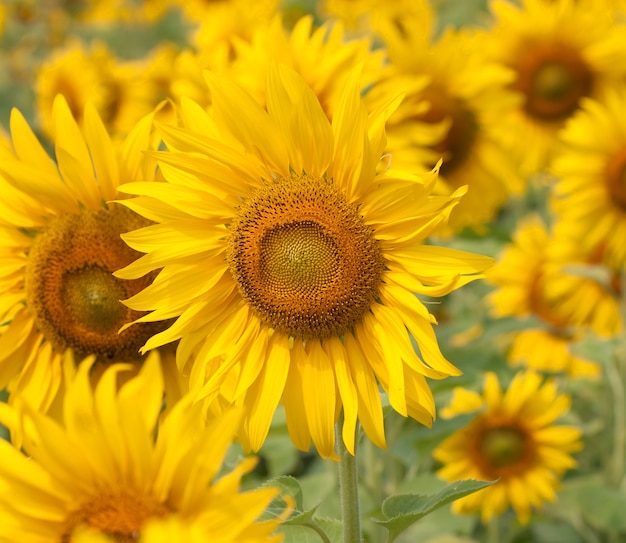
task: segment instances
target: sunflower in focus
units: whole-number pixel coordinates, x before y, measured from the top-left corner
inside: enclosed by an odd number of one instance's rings
[[[62,386],[62,355],[69,348],[78,360],[95,355],[94,378],[111,362],[140,363],[143,359],[138,349],[152,335],[165,327],[164,323],[142,325],[122,333],[117,333],[123,325],[141,316],[118,302],[145,288],[152,280],[151,274],[137,281],[124,281],[113,277],[111,272],[130,263],[139,255],[121,240],[120,234],[150,224],[149,220],[112,201],[124,197],[117,191],[121,183],[134,180],[155,182],[155,161],[144,156],[144,150],[155,147],[151,115],[142,119],[124,142],[114,146],[96,110],[88,104],[85,111],[83,129],[79,128],[65,99],[59,95],[54,103],[52,114],[56,163],[50,158],[20,113],[14,109],[10,117],[12,149],[0,148],[0,184],[3,197],[0,203],[0,250],[2,265],[0,272],[0,320],[7,325],[0,339],[0,387],[9,387],[11,397],[23,396],[35,407],[48,411]],[[186,386],[176,367],[173,349],[167,348],[154,353],[163,365],[170,401],[181,395]]]
[[[542,220],[535,216],[530,216],[518,226],[513,242],[504,251],[499,260],[487,273],[487,280],[498,288],[488,298],[495,317],[511,316],[536,319],[538,325],[517,333],[508,356],[512,365],[523,363],[536,370],[554,372],[565,372],[572,376],[593,375],[599,373],[599,366],[592,362],[573,355],[570,348],[571,343],[581,338],[584,329],[591,329],[602,335],[612,335],[620,328],[619,307],[615,292],[607,289],[591,275],[578,273],[579,266],[592,264],[591,256],[584,259],[567,240],[552,238]]]
[[[207,425],[201,415],[201,405],[186,396],[175,405],[163,421],[160,416],[164,383],[157,360],[151,359],[118,390],[116,384],[119,374],[129,371],[128,365],[120,364],[109,367],[93,390],[89,376],[93,359],[86,359],[67,383],[62,422],[52,419],[24,401],[0,409],[0,420],[9,427],[17,423],[24,435],[23,452],[2,440],[0,450],[3,460],[0,473],[3,537],[5,541],[39,543],[81,541],[161,541],[155,535],[143,537],[144,531],[159,531],[160,525],[168,525],[173,541],[186,540],[186,533],[202,534],[202,541],[245,542],[279,542],[281,537],[273,534],[281,519],[264,522],[256,521],[278,491],[272,488],[240,492],[240,479],[255,466],[255,458],[247,458],[227,474],[217,477],[241,413],[230,411]],[[64,365],[72,369],[75,361],[68,354]]]
[[[456,387],[451,404],[441,414],[447,418],[475,412],[475,417],[465,426],[444,440],[433,452],[434,458],[443,464],[437,474],[448,482],[461,479],[498,480],[494,485],[452,503],[453,512],[467,514],[479,511],[483,522],[501,514],[510,506],[514,509],[521,523],[527,524],[530,519],[532,509],[539,507],[546,501],[556,501],[555,491],[559,486],[559,477],[577,464],[570,454],[581,448],[581,431],[572,426],[554,424],[569,409],[570,399],[564,394],[559,394],[553,381],[542,382],[542,378],[533,372],[521,372],[516,375],[506,391],[502,390],[496,374],[489,371],[485,376],[483,394]]]
[[[360,94],[361,71],[353,69],[335,106],[332,125],[315,95],[299,75],[283,65],[273,64],[268,74],[267,111],[230,79],[210,75],[213,115],[187,100],[179,114],[184,127],[162,126],[168,151],[157,154],[167,184],[130,183],[122,190],[140,196],[141,207],[157,224],[122,236],[131,247],[147,254],[115,274],[129,280],[162,268],[152,284],[125,302],[132,309],[149,312],[139,323],[177,316],[175,324],[148,340],[143,351],[181,339],[177,353],[180,365],[193,355],[190,388],[201,396],[244,405],[245,413],[239,438],[246,449],[259,450],[265,439],[275,410],[282,397],[291,438],[298,448],[308,451],[311,439],[322,457],[334,457],[334,425],[342,406],[344,411],[343,441],[353,453],[357,418],[374,444],[385,446],[379,383],[387,393],[392,408],[429,426],[434,416],[434,402],[425,377],[438,379],[461,373],[441,355],[432,327],[436,321],[416,295],[441,296],[477,278],[493,261],[489,258],[422,243],[445,222],[464,191],[443,198],[431,195],[437,171],[423,179],[401,171],[377,171],[385,147],[384,124],[398,100],[368,115]],[[411,339],[418,342],[422,356],[414,351]]]
[[[492,219],[511,193],[521,193],[523,185],[512,161],[500,142],[498,123],[501,118],[511,113],[517,105],[517,97],[505,87],[513,80],[513,72],[484,58],[484,36],[472,30],[446,30],[434,43],[430,37],[432,31],[421,18],[407,16],[402,19],[379,24],[384,42],[388,49],[391,64],[405,77],[427,78],[428,84],[410,93],[388,123],[388,150],[396,164],[425,171],[431,168],[442,158],[441,177],[442,183],[450,192],[464,185],[468,185],[468,193],[453,212],[449,223],[451,231],[458,231],[467,226],[477,227]]]
[[[626,113],[626,93],[622,87],[607,92],[602,101],[584,100],[581,110],[573,117],[560,134],[561,148],[551,167],[551,171],[561,178],[555,189],[556,197],[555,209],[560,219],[559,228],[575,239],[589,251],[597,251],[598,247],[602,247],[603,261],[612,269],[623,270],[626,265]]]
[[[609,87],[621,85],[626,74],[626,48],[623,38],[623,29],[616,24],[611,0],[602,0],[591,2],[578,2],[574,0],[525,0],[518,6],[503,0],[494,0],[491,7],[496,19],[494,28],[489,31],[492,41],[488,55],[515,71],[515,79],[510,86],[523,97],[522,105],[503,126],[502,136],[519,156],[523,169],[529,174],[545,168],[554,150],[557,132],[578,109],[583,98],[600,96]]]

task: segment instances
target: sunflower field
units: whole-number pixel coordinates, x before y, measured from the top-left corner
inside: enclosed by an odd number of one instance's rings
[[[626,543],[626,0],[4,0],[0,13],[0,543]]]

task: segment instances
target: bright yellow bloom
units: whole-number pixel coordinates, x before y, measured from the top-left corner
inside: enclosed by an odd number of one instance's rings
[[[621,84],[626,74],[626,47],[623,37],[623,28],[616,24],[610,0],[600,0],[592,2],[579,2],[575,0],[524,0],[520,6],[504,0],[496,0],[491,4],[496,20],[495,27],[488,32],[493,42],[488,52],[490,56],[514,70],[516,77],[512,87],[523,95],[523,105],[514,113],[502,135],[519,156],[525,170],[531,173],[545,167],[554,150],[556,133],[578,109],[582,98],[600,96],[607,87]]]
[[[298,75],[283,65],[273,65],[268,74],[267,112],[245,91],[226,78],[212,77],[213,117],[189,101],[183,102],[180,115],[184,128],[162,126],[168,150],[158,155],[167,184],[136,183],[123,186],[126,192],[142,196],[125,202],[160,223],[122,236],[130,246],[147,254],[115,275],[129,279],[163,268],[153,284],[126,302],[132,309],[152,311],[139,322],[178,317],[174,325],[147,341],[145,351],[179,339],[178,357],[181,364],[195,356],[191,387],[205,397],[221,396],[246,408],[240,438],[245,446],[258,451],[265,439],[276,407],[282,397],[291,438],[298,448],[308,450],[311,439],[323,457],[334,457],[334,425],[342,406],[344,411],[343,441],[352,452],[357,418],[374,444],[385,446],[379,382],[396,411],[429,426],[435,414],[433,398],[425,377],[440,378],[461,373],[440,354],[432,326],[436,321],[415,294],[439,297],[477,278],[492,263],[489,258],[422,243],[443,224],[463,193],[462,189],[450,197],[431,197],[436,171],[423,179],[397,170],[377,171],[385,147],[384,124],[398,100],[368,115],[360,95],[361,72],[354,68],[335,107],[332,125],[313,92]],[[412,347],[411,336],[420,344],[421,356]]]
[[[577,465],[570,453],[581,449],[581,431],[573,426],[555,425],[556,420],[566,412],[570,404],[569,396],[558,393],[554,381],[542,382],[541,377],[531,372],[517,374],[506,391],[502,390],[496,374],[490,372],[486,375],[482,395],[462,388],[456,389],[450,406],[441,415],[448,417],[475,412],[476,416],[465,426],[444,440],[432,454],[443,465],[437,474],[451,483],[460,479],[500,480],[493,485],[453,503],[453,511],[460,513],[480,512],[483,522],[503,513],[510,505],[522,523],[528,523],[533,508],[539,507],[546,501],[555,501],[560,475]]]
[[[451,231],[458,231],[467,226],[479,226],[492,219],[512,192],[520,193],[523,185],[512,161],[501,145],[498,124],[502,117],[511,114],[517,103],[517,97],[505,88],[514,78],[513,72],[484,58],[484,37],[472,30],[447,30],[433,43],[430,38],[431,29],[425,26],[421,18],[407,16],[382,28],[381,32],[389,53],[390,62],[402,76],[415,79],[427,78],[427,85],[412,92],[390,119],[387,129],[389,141],[388,150],[395,164],[423,171],[430,169],[442,158],[441,179],[450,191],[468,185],[468,193],[450,216]]]
[[[552,164],[551,171],[561,179],[556,188],[556,210],[560,217],[559,228],[590,252],[602,251],[602,261],[615,270],[623,270],[626,265],[626,94],[622,86],[607,92],[602,101],[587,100],[583,102],[582,109],[571,120],[560,134],[562,145],[559,154]]]
[[[314,92],[330,119],[333,115],[332,106],[335,105],[350,73],[350,68],[362,64],[360,85],[364,93],[383,75],[384,53],[380,49],[374,52],[371,38],[347,40],[342,24],[327,24],[317,28],[313,28],[313,17],[307,16],[301,18],[290,32],[285,31],[281,17],[275,17],[270,24],[259,27],[253,34],[249,42],[242,41],[236,45],[236,55],[227,73],[258,100],[261,105],[266,106],[265,90],[268,68],[273,61],[287,65],[299,74]],[[399,94],[396,88],[394,96]]]
[[[161,526],[184,525],[182,532],[202,534],[204,541],[231,543],[279,542],[282,537],[272,535],[280,519],[260,523],[255,522],[278,491],[271,488],[240,492],[240,479],[255,466],[255,458],[248,458],[226,475],[217,477],[241,413],[231,411],[206,425],[200,405],[187,395],[174,406],[166,418],[159,424],[164,387],[163,376],[155,359],[147,360],[141,370],[118,390],[116,379],[130,369],[128,365],[120,364],[109,367],[93,390],[89,374],[94,359],[86,359],[72,378],[68,379],[61,423],[43,414],[24,401],[12,408],[4,404],[0,410],[0,420],[8,426],[19,424],[24,435],[24,453],[3,440],[0,444],[0,517],[3,541],[38,543],[88,541],[107,541],[163,541],[157,536]],[[64,364],[70,368],[75,362],[68,355]]]
[[[0,387],[9,387],[13,396],[25,395],[31,404],[45,410],[51,407],[62,382],[61,358],[64,351],[71,348],[78,360],[92,354],[97,357],[96,374],[110,362],[141,362],[139,347],[153,334],[164,328],[164,324],[141,326],[120,334],[119,327],[141,316],[118,302],[149,285],[152,275],[135,282],[116,279],[110,273],[132,261],[139,255],[120,240],[121,233],[149,224],[148,220],[117,204],[107,203],[122,197],[118,190],[120,183],[136,180],[154,182],[156,163],[143,152],[153,147],[152,116],[145,117],[121,144],[114,146],[94,108],[86,107],[83,129],[79,128],[65,100],[60,96],[55,100],[52,114],[56,163],[47,154],[20,113],[14,109],[11,116],[12,149],[0,148],[0,262],[0,321],[8,324],[0,339]],[[162,360],[171,399],[179,396],[185,385],[176,368],[172,348],[154,354]]]
[[[588,328],[601,335],[611,335],[617,333],[622,326],[619,310],[619,299],[617,292],[591,274],[585,274],[583,270],[594,267],[594,256],[581,252],[574,242],[563,238],[551,238],[543,222],[537,217],[531,216],[520,224],[513,242],[504,250],[500,259],[487,274],[488,280],[499,288],[489,297],[495,317],[513,316],[538,318],[543,326],[541,330],[528,330],[518,334],[508,358],[513,364],[523,361],[533,368],[544,371],[565,371],[572,375],[594,374],[599,371],[599,367],[570,353],[568,344],[580,337],[580,332]]]

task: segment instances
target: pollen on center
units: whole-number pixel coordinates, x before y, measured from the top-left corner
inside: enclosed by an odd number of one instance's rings
[[[25,286],[27,302],[38,328],[47,340],[60,352],[70,347],[79,356],[95,355],[102,362],[131,361],[139,357],[139,349],[148,338],[163,327],[163,323],[147,323],[118,332],[122,326],[135,320],[140,314],[124,306],[121,301],[133,295],[153,281],[153,274],[131,282],[115,278],[112,273],[134,261],[140,255],[124,243],[120,234],[146,225],[147,221],[122,206],[115,205],[97,211],[86,210],[78,214],[60,215],[53,219],[43,231],[36,236],[28,255]]]
[[[355,204],[349,203],[342,192],[330,181],[305,175],[274,180],[243,202],[230,228],[227,255],[230,269],[241,294],[261,320],[274,329],[292,336],[308,339],[342,335],[360,321],[377,296],[384,267],[384,259],[372,227],[365,224]]]

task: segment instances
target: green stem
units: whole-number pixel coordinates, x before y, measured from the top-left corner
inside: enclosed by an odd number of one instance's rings
[[[619,349],[613,361],[607,365],[606,371],[607,379],[612,395],[613,429],[613,452],[610,467],[609,480],[613,487],[619,488],[624,484],[625,470],[626,444],[626,392],[625,392],[623,371],[624,349]]]
[[[312,522],[307,522],[302,525],[305,526],[313,530],[319,535],[323,542],[324,543],[331,543],[330,539],[328,537],[322,528],[320,528],[314,521]]]
[[[487,524],[487,539],[488,543],[500,543],[500,526],[499,519],[496,515],[489,520]]]
[[[343,414],[341,414],[335,426],[336,442],[336,450],[340,460],[338,466],[339,486],[343,532],[343,543],[361,543],[360,510],[358,488],[357,459],[356,457],[357,451],[357,440],[355,435],[355,452],[354,456],[347,450],[343,441],[342,433],[343,421]]]

